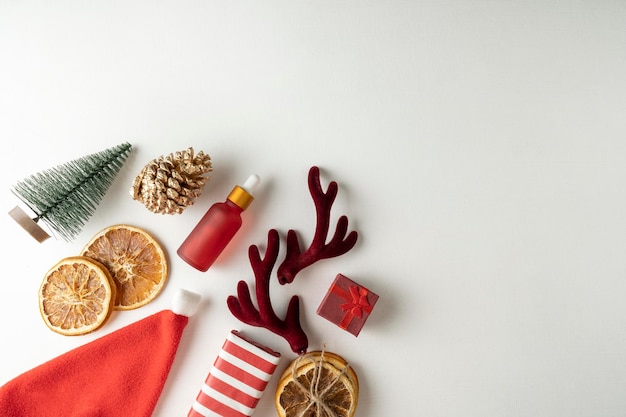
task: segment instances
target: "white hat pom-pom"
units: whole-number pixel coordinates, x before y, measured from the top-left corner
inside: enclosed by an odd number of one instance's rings
[[[198,309],[201,299],[201,295],[194,292],[183,289],[179,289],[175,294],[172,301],[172,306],[171,310],[175,313],[179,315],[190,317],[194,315]]]

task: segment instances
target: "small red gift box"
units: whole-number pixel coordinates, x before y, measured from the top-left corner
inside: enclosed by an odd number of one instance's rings
[[[341,328],[357,336],[361,330],[379,297],[378,295],[341,274],[338,274],[323,300],[317,310],[317,314],[334,323]]]

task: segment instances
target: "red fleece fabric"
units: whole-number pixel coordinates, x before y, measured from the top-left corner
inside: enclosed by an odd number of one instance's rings
[[[189,321],[188,317],[164,310],[79,347],[26,372],[0,387],[0,416],[19,417],[150,417],[154,410],[170,370],[184,329]]]

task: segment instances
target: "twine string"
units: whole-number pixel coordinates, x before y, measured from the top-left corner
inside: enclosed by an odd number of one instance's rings
[[[297,377],[296,370],[299,366],[300,362],[303,358],[303,355],[299,356],[292,368],[292,379],[298,388],[308,396],[310,400],[304,410],[297,417],[304,417],[308,410],[315,405],[316,417],[322,417],[322,409],[328,417],[339,417],[329,406],[323,399],[326,394],[341,378],[348,371],[349,365],[347,364],[333,380],[321,392],[319,389],[324,359],[324,349],[322,349],[319,361],[312,358],[308,358],[313,364],[313,374],[311,383],[308,389]]]

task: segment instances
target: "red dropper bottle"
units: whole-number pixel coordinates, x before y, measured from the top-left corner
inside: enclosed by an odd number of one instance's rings
[[[206,213],[179,248],[176,253],[186,262],[193,267],[201,271],[206,271],[215,261],[240,228],[242,224],[241,213],[249,206],[253,199],[252,192],[261,179],[256,175],[251,175],[242,186],[235,186],[225,201],[214,204]]]

